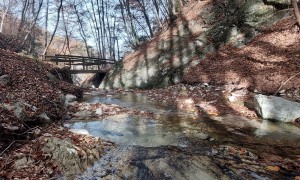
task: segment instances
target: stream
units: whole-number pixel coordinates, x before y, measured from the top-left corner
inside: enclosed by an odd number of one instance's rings
[[[84,102],[114,104],[133,110],[155,113],[152,117],[124,113],[107,117],[103,119],[87,121],[69,121],[64,125],[74,132],[86,132],[93,136],[116,143],[116,147],[110,149],[93,165],[76,177],[76,179],[275,179],[291,179],[300,174],[299,168],[290,170],[284,167],[284,163],[290,163],[289,159],[299,162],[300,156],[300,131],[298,127],[290,124],[277,123],[265,120],[250,120],[243,117],[230,115],[212,118],[195,116],[186,112],[181,111],[172,106],[148,100],[144,95],[127,92],[113,95],[89,94],[84,97]],[[269,167],[280,167],[275,170]]]

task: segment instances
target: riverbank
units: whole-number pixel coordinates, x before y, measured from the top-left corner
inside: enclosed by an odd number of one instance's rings
[[[55,139],[59,142],[68,139],[70,146],[69,148],[90,149],[92,144],[98,146],[99,152],[102,152],[102,143],[98,138],[79,136],[67,131],[62,125],[62,119],[64,118],[66,110],[64,106],[65,102],[65,98],[67,94],[72,94],[78,99],[82,98],[83,90],[78,87],[68,83],[68,79],[64,79],[64,76],[57,71],[54,66],[24,56],[13,52],[0,49],[0,140],[0,177],[5,179],[24,178],[50,178],[61,173],[64,169],[55,164],[45,147],[50,139]]]

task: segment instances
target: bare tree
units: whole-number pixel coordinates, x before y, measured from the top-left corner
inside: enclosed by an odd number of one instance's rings
[[[21,48],[22,49],[30,34],[33,33],[33,30],[37,22],[43,3],[43,0],[40,0],[39,3],[39,4],[37,12],[34,12],[34,8],[32,8],[33,13],[35,17],[34,16],[34,20],[31,23],[30,27],[28,31],[24,37],[22,41],[17,50],[18,52]],[[31,5],[34,6],[34,4]]]

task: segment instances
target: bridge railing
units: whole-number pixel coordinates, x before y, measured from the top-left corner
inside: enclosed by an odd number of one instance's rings
[[[74,73],[102,72],[106,72],[114,65],[116,61],[112,59],[99,58],[95,57],[78,56],[72,55],[62,55],[56,54],[53,56],[45,56],[45,60],[48,61],[53,62],[57,65],[62,65],[70,67],[70,70]]]

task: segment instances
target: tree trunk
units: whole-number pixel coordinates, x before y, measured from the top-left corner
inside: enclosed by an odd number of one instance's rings
[[[8,12],[10,4],[10,2],[9,2],[5,10],[6,11],[3,11],[0,25],[0,33],[3,33],[3,26]]]
[[[44,39],[45,37],[44,48],[48,47],[47,46],[47,42],[48,44],[47,40],[48,42],[48,21],[49,15],[48,17],[49,11],[49,0],[47,0],[46,7],[45,22],[45,35]]]
[[[88,56],[90,57],[90,54],[86,38],[86,35],[83,29],[83,27],[79,14],[77,8],[76,10],[76,5],[75,6],[74,5],[75,11],[79,25],[80,25],[80,34],[84,41],[86,49],[87,55]]]
[[[66,48],[69,52],[69,54],[71,54],[70,45],[69,35],[67,27],[67,23],[66,22],[64,13],[64,9],[63,6],[61,10],[62,12],[62,16],[64,27],[65,34],[66,38],[65,36],[66,40]]]
[[[297,2],[297,0],[291,0],[294,8],[294,11],[298,26],[300,27],[300,14]]]
[[[149,30],[150,36],[151,37],[153,37],[153,33],[150,20],[148,15],[146,11],[145,4],[144,0],[138,0],[139,3],[142,7],[142,12],[144,16],[145,20]]]
[[[47,51],[52,42],[57,30],[60,18],[60,12],[63,4],[63,0],[60,0],[60,4],[57,11],[57,18],[55,27],[51,37],[48,44],[45,48],[42,55],[46,55],[47,53]]]

